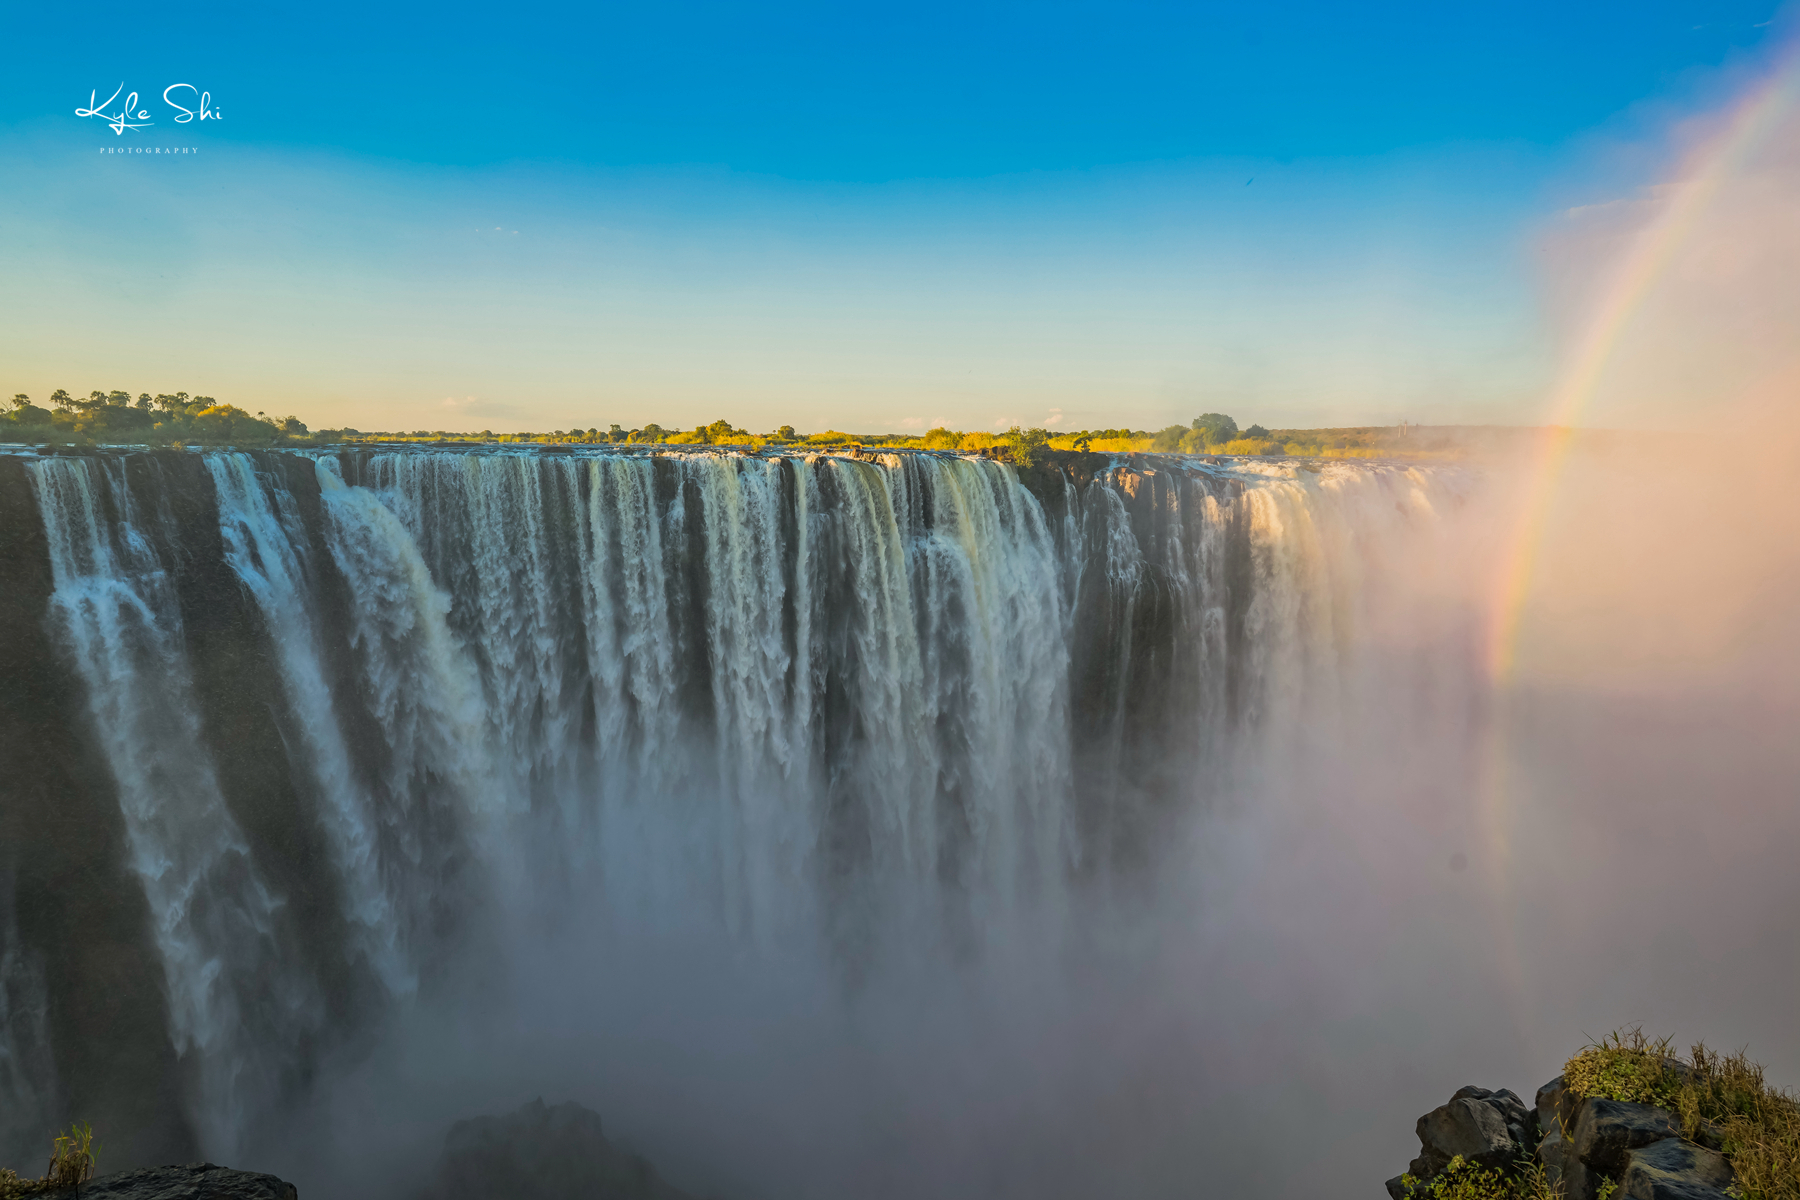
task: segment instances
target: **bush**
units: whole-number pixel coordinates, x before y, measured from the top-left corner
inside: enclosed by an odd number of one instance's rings
[[[1800,1098],[1766,1083],[1763,1070],[1742,1051],[1723,1056],[1699,1042],[1692,1047],[1690,1064],[1679,1064],[1669,1056],[1672,1038],[1650,1040],[1637,1028],[1615,1032],[1571,1058],[1565,1066],[1564,1081],[1573,1094],[1655,1105],[1675,1111],[1689,1137],[1720,1149],[1733,1165],[1736,1192],[1747,1200],[1800,1200]]]
[[[1627,1031],[1616,1031],[1600,1042],[1586,1047],[1566,1062],[1564,1069],[1565,1086],[1576,1095],[1673,1108],[1681,1085],[1681,1077],[1670,1061],[1671,1038],[1652,1042],[1645,1037],[1640,1028]]]

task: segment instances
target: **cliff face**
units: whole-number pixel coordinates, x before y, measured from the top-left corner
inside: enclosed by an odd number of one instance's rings
[[[934,928],[976,928],[978,913],[1063,902],[1070,888],[1150,861],[1170,814],[1207,802],[1245,739],[1298,728],[1308,696],[1330,695],[1372,546],[1419,537],[1456,498],[1455,475],[1360,466],[1329,475],[1178,460],[1051,454],[1027,468],[936,454],[818,456],[359,450],[340,453],[109,451],[0,457],[0,1056],[0,1155],[21,1162],[71,1118],[104,1128],[117,1162],[228,1154],[242,1125],[303,1088],[323,1055],[430,987],[476,931],[515,855],[539,854],[526,876],[577,882],[620,911],[655,911],[668,897],[608,892],[648,876],[703,901],[725,927],[847,956],[896,933],[896,911],[933,912]]]
[[[64,655],[49,610],[54,583],[47,540],[24,458],[0,455],[0,710],[0,1035],[12,1053],[0,1056],[0,1104],[10,1116],[0,1123],[0,1163],[35,1160],[51,1134],[78,1113],[114,1134],[113,1146],[125,1162],[194,1156],[197,1146],[180,1104],[180,1079],[145,895],[133,882],[118,794],[95,733],[91,695]]]

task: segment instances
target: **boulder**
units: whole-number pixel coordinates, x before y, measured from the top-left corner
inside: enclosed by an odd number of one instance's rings
[[[1494,1108],[1501,1116],[1515,1145],[1521,1149],[1520,1157],[1526,1157],[1535,1149],[1541,1130],[1536,1113],[1525,1105],[1519,1097],[1507,1088],[1491,1092],[1475,1087],[1464,1087],[1457,1092],[1455,1098],[1480,1100]]]
[[[1580,1102],[1569,1137],[1573,1153],[1585,1166],[1616,1179],[1625,1168],[1628,1152],[1666,1138],[1681,1136],[1680,1120],[1667,1110],[1647,1105],[1590,1097]]]
[[[1626,1154],[1626,1164],[1620,1179],[1620,1196],[1629,1200],[1723,1200],[1733,1177],[1729,1164],[1721,1154],[1701,1146],[1675,1138],[1666,1138],[1632,1150]]]
[[[600,1115],[573,1102],[547,1107],[540,1098],[503,1117],[485,1116],[459,1122],[450,1129],[432,1183],[416,1195],[418,1200],[511,1200],[518,1196],[536,1200],[688,1200],[685,1194],[663,1182],[649,1160],[611,1142],[604,1136]]]
[[[1511,1173],[1520,1159],[1528,1157],[1537,1145],[1538,1117],[1510,1090],[1493,1091],[1470,1086],[1459,1089],[1447,1104],[1419,1118],[1415,1131],[1421,1143],[1421,1154],[1410,1163],[1407,1173],[1422,1183],[1434,1178],[1457,1155],[1478,1167]],[[1389,1194],[1399,1200],[1406,1194],[1399,1176],[1386,1182]]]
[[[75,1200],[78,1191],[80,1200],[297,1200],[297,1188],[273,1175],[234,1170],[207,1163],[135,1169],[97,1178],[74,1188],[37,1193],[38,1200]]]

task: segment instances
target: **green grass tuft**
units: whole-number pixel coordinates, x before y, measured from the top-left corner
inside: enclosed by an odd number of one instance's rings
[[[1723,1151],[1735,1172],[1734,1193],[1746,1200],[1800,1200],[1800,1097],[1767,1084],[1762,1067],[1749,1060],[1744,1051],[1721,1055],[1699,1042],[1692,1047],[1688,1064],[1671,1063],[1671,1038],[1652,1040],[1636,1028],[1616,1032],[1572,1057],[1565,1066],[1565,1083],[1574,1094],[1655,1105],[1676,1112],[1687,1138]]]
[[[90,1124],[80,1123],[71,1126],[69,1132],[54,1138],[52,1155],[45,1176],[35,1179],[22,1177],[10,1169],[0,1168],[0,1200],[15,1200],[86,1183],[94,1177],[97,1148]]]

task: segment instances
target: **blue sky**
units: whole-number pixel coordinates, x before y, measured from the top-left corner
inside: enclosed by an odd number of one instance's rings
[[[1771,2],[1653,5],[661,5],[561,7],[173,6],[120,15],[41,9],[9,14],[10,60],[0,78],[0,364],[4,391],[185,390],[359,428],[540,428],[712,420],[869,430],[950,424],[1158,425],[1222,406],[1243,421],[1531,420],[1559,350],[1541,298],[1538,233],[1565,206],[1609,200],[1655,180],[1664,128],[1726,95],[1790,23]],[[153,123],[120,135],[73,110],[124,82]],[[207,90],[222,119],[176,124],[160,92],[174,82]],[[174,148],[188,155],[102,154],[101,150]]]

